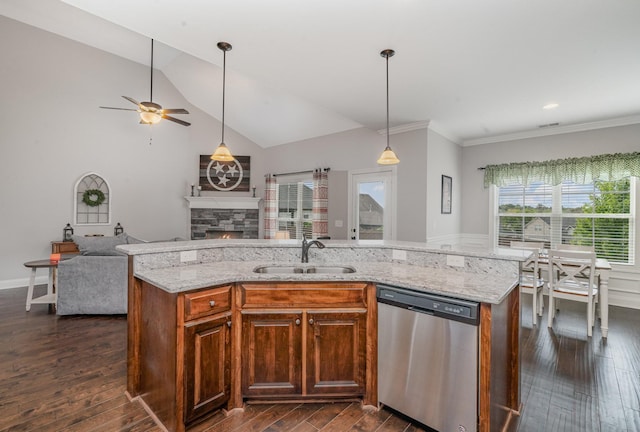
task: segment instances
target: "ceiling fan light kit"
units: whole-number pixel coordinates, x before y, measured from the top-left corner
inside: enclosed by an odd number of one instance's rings
[[[392,57],[395,53],[395,51],[391,49],[385,49],[379,54],[386,59],[386,114],[387,144],[383,152],[377,161],[378,164],[383,165],[391,165],[398,164],[400,161],[394,152],[391,148],[389,142],[389,103],[389,69],[388,65],[389,57]]]
[[[222,103],[222,133],[221,142],[211,156],[211,160],[215,160],[225,162],[233,161],[235,159],[224,142],[225,118],[225,99],[226,77],[226,52],[232,50],[232,45],[226,42],[217,42],[217,46],[223,53],[223,80]]]
[[[102,106],[99,108],[108,109],[134,111],[138,112],[140,117],[140,123],[151,125],[159,123],[163,119],[165,119],[179,124],[185,126],[190,126],[190,123],[168,115],[166,114],[190,114],[187,110],[182,108],[176,109],[163,109],[161,105],[153,102],[153,66],[154,40],[151,38],[151,54],[150,77],[150,101],[146,102],[139,102],[132,98],[127,96],[121,96],[138,107],[138,109],[107,107]]]

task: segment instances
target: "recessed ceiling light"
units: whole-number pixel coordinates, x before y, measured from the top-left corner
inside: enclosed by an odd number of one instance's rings
[[[556,108],[560,105],[557,103],[550,103],[543,106],[543,109],[547,110],[551,110]]]

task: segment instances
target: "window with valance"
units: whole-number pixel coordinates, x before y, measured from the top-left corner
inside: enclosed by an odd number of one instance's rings
[[[517,163],[487,166],[485,170],[485,187],[497,185],[495,241],[499,245],[508,246],[511,240],[544,242],[547,247],[558,247],[562,244],[571,244],[593,246],[599,257],[608,258],[611,262],[632,264],[634,260],[635,216],[635,177],[640,176],[640,153],[614,154],[540,162]]]

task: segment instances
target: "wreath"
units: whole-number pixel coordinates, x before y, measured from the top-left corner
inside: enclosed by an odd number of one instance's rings
[[[95,189],[87,189],[83,194],[82,201],[88,206],[92,207],[96,207],[102,204],[105,200],[105,194],[101,190]]]

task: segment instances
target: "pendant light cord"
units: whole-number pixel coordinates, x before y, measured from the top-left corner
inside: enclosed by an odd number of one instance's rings
[[[221,142],[224,143],[225,118],[225,104],[226,82],[226,50],[223,50],[223,83],[222,106],[222,138]]]
[[[153,67],[154,47],[154,41],[155,40],[151,39],[151,75],[150,94],[150,102],[153,102],[152,98],[153,90]]]
[[[387,137],[387,148],[391,147],[390,146],[389,133],[389,56],[388,54],[384,57],[386,57],[386,115]]]

